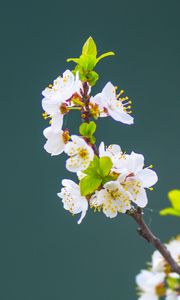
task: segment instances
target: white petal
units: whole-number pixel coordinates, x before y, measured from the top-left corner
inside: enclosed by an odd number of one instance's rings
[[[145,293],[141,296],[137,299],[139,300],[158,300],[159,298],[156,294],[152,292],[153,293]]]
[[[77,156],[73,156],[68,159],[67,159],[66,163],[66,167],[70,172],[74,172],[76,173],[77,171],[81,171],[85,170],[88,166],[90,162],[90,160],[86,160],[76,155]]]
[[[87,201],[85,203],[86,203],[83,208],[80,219],[79,219],[77,223],[80,224],[85,216],[88,208],[88,204],[87,200],[85,199],[84,201]]]
[[[104,206],[103,208],[103,212],[107,217],[112,218],[116,217],[118,213],[117,210],[113,210],[108,207]]]
[[[52,121],[51,126],[52,130],[54,130],[56,132],[62,129],[63,121],[63,115],[60,113],[56,113],[56,114],[52,116]]]
[[[60,103],[59,99],[56,99],[54,100],[50,98],[44,98],[42,101],[42,107],[44,111],[51,115],[55,114],[59,111],[59,107],[61,102]]]
[[[147,195],[145,189],[143,188],[142,187],[136,197],[136,201],[133,202],[135,203],[140,207],[143,208],[147,205],[148,201]],[[133,201],[133,199],[131,200]]]
[[[73,156],[77,154],[77,151],[78,145],[70,141],[71,142],[68,142],[65,146],[65,153],[69,155],[69,156]]]
[[[116,109],[110,110],[112,109],[108,109],[109,114],[114,120],[122,122],[122,123],[130,125],[134,123],[134,120],[132,116],[122,110],[117,109],[116,111]]]
[[[99,93],[93,97],[90,98],[90,102],[93,104],[97,104],[101,109],[104,107],[105,103],[103,103],[103,98],[102,93]]]
[[[44,148],[46,151],[52,155],[57,155],[61,154],[64,150],[65,145],[64,142],[62,134],[64,132],[61,130],[58,132],[54,132],[51,127],[46,128],[43,132],[44,135],[47,139],[46,144],[45,142]]]
[[[96,192],[96,198],[93,198],[93,205],[101,206],[104,202],[105,204],[109,196],[109,194],[106,189],[101,189],[101,190]]]
[[[103,89],[102,92],[104,99],[108,99],[105,101],[110,103],[114,100],[118,101],[116,99],[116,92],[115,88],[111,82],[108,82]]]
[[[144,165],[144,156],[142,154],[134,153],[136,152],[131,152],[131,155],[129,157],[129,162],[131,165],[131,171],[135,174],[137,174],[141,169],[142,171],[142,169]]]
[[[51,136],[52,134],[52,130],[50,125],[49,127],[45,128],[43,132],[43,134],[48,140]]]
[[[99,152],[99,155],[100,157],[105,155],[105,147],[104,142],[101,142],[99,146],[99,150],[98,148]]]
[[[107,151],[108,151],[114,155],[115,156],[116,155],[120,155],[121,154],[121,150],[120,146],[116,144],[111,144],[113,145],[108,146]]]
[[[75,189],[79,189],[79,187],[74,181],[67,179],[63,179],[62,181],[62,185],[66,187],[69,187]]]
[[[121,189],[120,185],[118,181],[110,181],[104,184],[104,188],[111,190]]]
[[[158,181],[158,179],[157,175],[155,171],[148,169],[150,168],[146,168],[138,172],[137,177],[143,182],[143,186],[147,188],[151,187],[152,186]]]

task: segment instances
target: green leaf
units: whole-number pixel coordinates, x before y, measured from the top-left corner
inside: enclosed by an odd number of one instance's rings
[[[110,158],[108,157],[101,157],[100,159],[96,156],[93,157],[95,158],[91,162],[87,169],[82,172],[88,175],[84,177],[80,182],[80,187],[81,193],[84,197],[85,196],[92,193],[97,190],[99,186],[103,183],[103,184],[111,180],[113,180],[113,177],[109,175],[109,173],[112,167],[112,162]]]
[[[108,56],[116,55],[115,54],[115,53],[111,51],[109,52],[107,52],[101,55],[96,59],[96,63],[97,63],[102,59]]]
[[[81,179],[80,184],[80,191],[82,196],[86,196],[90,194],[91,194],[96,191],[101,184],[102,180],[103,179],[93,176],[88,175],[86,176],[85,177]]]
[[[106,182],[113,181],[115,180],[113,176],[109,175],[108,175],[102,179],[102,184],[104,185]]]
[[[88,123],[82,123],[79,128],[79,131],[82,136],[86,136],[87,129]]]
[[[178,278],[168,277],[167,280],[168,287],[173,290],[175,290],[179,288],[180,283],[180,279]]]
[[[70,62],[72,61],[78,64],[80,59],[78,58],[69,58],[65,61]]]
[[[96,130],[96,125],[94,121],[90,121],[92,122],[86,123],[86,122],[81,124],[79,128],[79,131],[82,136],[88,137],[92,137],[92,136]]]
[[[95,67],[98,62],[105,57],[115,55],[114,52],[110,51],[103,54],[98,57],[97,56],[97,49],[96,44],[93,39],[92,37],[89,37],[85,43],[82,48],[82,52],[79,58],[68,58],[67,61],[68,62],[74,61],[77,65],[73,71],[74,75],[78,70],[80,80],[84,81],[89,83],[90,86],[94,86],[99,78],[99,75],[94,70]]]
[[[86,78],[87,76],[88,83],[91,85],[89,86],[94,86],[96,82],[99,78],[99,76],[97,72],[93,71],[92,71],[88,73],[87,72]]]
[[[97,48],[95,43],[92,37],[89,37],[83,46],[82,50],[82,54],[85,55],[89,56],[90,55],[95,56],[96,58],[97,54]]]
[[[161,217],[162,216],[171,215],[175,216],[180,217],[180,211],[178,211],[173,208],[169,207],[169,208],[162,209],[160,212]]]
[[[99,160],[99,167],[98,172],[102,177],[106,177],[109,173],[112,167],[112,165],[113,165],[111,160],[110,157],[106,156],[102,157]]]
[[[93,159],[94,160],[90,162],[90,164],[87,169],[86,169],[82,172],[85,173],[85,174],[94,176],[98,177],[97,168],[98,170],[99,164],[99,160],[97,156],[95,154]]]
[[[174,208],[175,209],[180,211],[180,190],[175,189],[170,191],[169,190],[168,197],[171,203]]]
[[[87,56],[82,54],[79,59],[78,64],[83,68],[81,69],[85,72],[93,70],[94,66],[95,68],[96,62],[96,57],[95,57],[91,55]]]
[[[96,129],[96,123],[93,121],[92,121],[88,123],[88,124],[87,130],[88,136],[91,136],[95,133]]]
[[[168,196],[170,203],[171,201],[172,207],[168,207],[164,209],[163,208],[160,212],[160,215],[164,216],[167,215],[171,215],[175,216],[180,217],[180,190],[175,190],[177,189],[169,191]]]

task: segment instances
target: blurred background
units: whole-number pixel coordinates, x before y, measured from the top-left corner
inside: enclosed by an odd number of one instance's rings
[[[159,217],[159,210],[168,205],[167,194],[168,190],[180,187],[180,37],[179,0],[165,1],[131,1],[113,0],[109,2],[92,0],[87,2],[83,1],[21,1],[2,1],[0,14],[1,48],[1,117],[1,202],[0,217],[1,239],[1,262],[0,267],[1,279],[0,300],[55,300],[64,299],[93,300],[136,299],[134,277],[150,258],[153,248],[137,235],[134,221],[123,215],[111,220],[101,214],[89,212],[81,225],[77,225],[78,216],[73,217],[63,209],[61,202],[56,193],[60,191],[62,178],[76,178],[65,170],[65,155],[51,158],[43,149],[45,141],[41,131],[48,125],[41,117],[41,91],[55,78],[68,68],[72,69],[74,65],[66,63],[66,58],[78,56],[85,41],[91,34],[95,40],[100,53],[112,50],[117,56],[104,59],[96,68],[101,77],[93,90],[93,94],[99,92],[109,80],[120,88],[124,89],[133,101],[134,126],[127,126],[114,121],[109,118],[98,120],[97,141],[104,140],[106,144],[119,143],[123,150],[128,152],[132,150],[144,154],[147,166],[152,164],[160,177],[154,191],[148,193],[149,203],[145,211],[145,219],[153,231],[165,241],[179,233],[179,219],[172,217]],[[76,128],[79,124],[78,113],[73,113],[65,119],[65,127]]]

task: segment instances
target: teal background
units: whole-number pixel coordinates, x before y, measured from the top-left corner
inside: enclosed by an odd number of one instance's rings
[[[34,1],[17,1],[1,1],[0,23],[1,39],[1,123],[1,202],[0,217],[1,239],[1,262],[0,267],[1,279],[0,300],[55,300],[64,299],[93,300],[136,299],[134,277],[150,258],[153,249],[136,235],[136,224],[127,216],[122,215],[111,220],[102,215],[89,212],[81,225],[76,224],[77,219],[65,211],[56,195],[60,191],[62,178],[75,178],[65,171],[65,155],[51,158],[43,149],[45,140],[41,132],[48,125],[41,117],[41,92],[54,78],[72,65],[66,63],[66,58],[79,55],[82,44],[91,35],[95,38],[100,53],[112,50],[116,52],[116,56],[107,58],[99,64],[97,70],[101,76],[93,92],[94,94],[100,91],[107,81],[111,80],[114,84],[124,89],[133,100],[134,126],[126,126],[107,118],[98,120],[97,141],[104,140],[106,144],[117,143],[127,152],[132,150],[144,154],[147,165],[153,164],[159,175],[159,180],[154,192],[149,192],[149,203],[145,211],[145,218],[150,227],[165,241],[179,232],[179,220],[174,217],[159,218],[158,210],[168,205],[166,194],[169,189],[180,188],[180,141],[179,137],[180,119],[180,20],[179,16],[180,2],[175,0],[169,1],[93,1]],[[73,128],[79,124],[78,114],[73,113],[66,120],[65,126]]]

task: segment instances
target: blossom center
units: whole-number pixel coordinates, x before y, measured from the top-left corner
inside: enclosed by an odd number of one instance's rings
[[[159,283],[161,284],[158,284],[155,288],[156,295],[160,297],[165,296],[166,292],[166,290],[163,283]]]
[[[81,148],[79,149],[78,150],[78,154],[81,158],[86,159],[88,159],[88,151],[86,149],[82,148]]]

